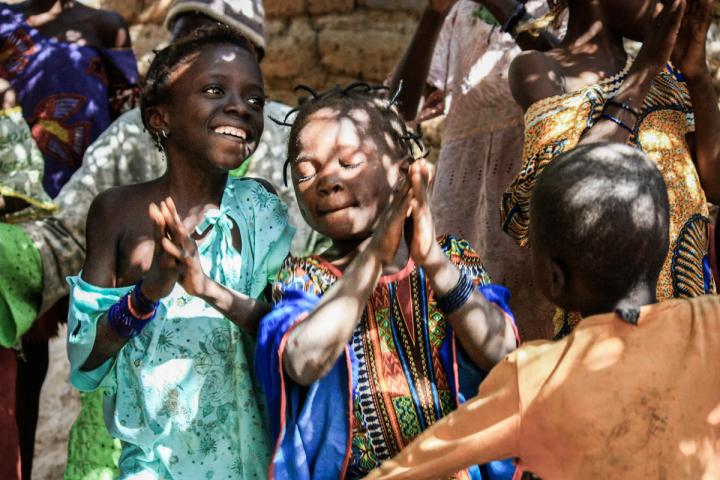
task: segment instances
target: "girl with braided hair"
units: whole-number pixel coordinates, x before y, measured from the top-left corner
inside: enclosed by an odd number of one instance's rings
[[[705,42],[712,15],[712,0],[671,0],[663,2],[652,0],[617,1],[613,0],[562,0],[556,11],[569,7],[568,31],[559,47],[545,52],[525,52],[515,59],[510,70],[510,82],[514,97],[525,111],[525,141],[521,169],[503,197],[501,208],[504,229],[521,247],[529,244],[530,195],[543,169],[562,153],[579,145],[603,140],[626,142],[644,151],[663,173],[670,201],[670,245],[657,286],[657,299],[692,297],[716,291],[708,259],[710,222],[707,202],[718,203],[720,199],[720,114],[711,76],[706,65]],[[554,317],[555,336],[567,335],[579,320],[579,315],[563,312]],[[623,46],[623,37],[644,42],[635,59],[627,54]]]
[[[287,210],[264,181],[227,176],[253,153],[263,130],[264,87],[254,48],[243,35],[219,25],[186,37],[159,52],[151,64],[141,99],[141,113],[145,125],[167,157],[167,170],[161,177],[145,183],[112,188],[95,197],[88,216],[86,261],[80,276],[72,277],[68,345],[72,384],[83,392],[105,387],[104,417],[111,435],[121,440],[120,478],[263,478],[270,451],[263,403],[252,373],[252,353],[258,320],[270,309],[264,294],[288,252],[293,231],[287,222]]]
[[[312,227],[332,240],[331,248],[319,256],[286,259],[273,288],[274,309],[260,324],[255,365],[268,401],[271,432],[276,445],[269,472],[269,478],[324,479],[361,478],[385,460],[395,455],[423,430],[455,408],[477,388],[481,370],[487,370],[516,346],[517,338],[507,305],[507,289],[491,284],[479,258],[465,240],[446,235],[436,239],[427,196],[429,170],[424,160],[412,160],[419,139],[408,132],[394,105],[397,95],[389,99],[380,90],[359,84],[321,94],[315,93],[297,109],[289,134],[288,163],[302,214]],[[510,478],[513,468],[507,461],[459,472],[453,478]]]

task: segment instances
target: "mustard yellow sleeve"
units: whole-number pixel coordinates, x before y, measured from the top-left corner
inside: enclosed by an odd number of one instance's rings
[[[512,354],[496,366],[481,385],[477,395],[428,429],[398,455],[394,458],[383,463],[380,468],[373,471],[367,478],[372,479],[410,479],[414,480],[444,478],[468,466],[517,456],[520,421],[518,379],[515,358]]]

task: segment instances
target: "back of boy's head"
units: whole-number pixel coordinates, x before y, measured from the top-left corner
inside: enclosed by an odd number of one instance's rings
[[[392,93],[386,88],[360,83],[355,83],[343,88],[338,86],[326,92],[319,93],[305,86],[295,88],[311,94],[300,101],[299,105],[288,113],[284,121],[279,123],[290,127],[288,142],[288,157],[285,168],[295,160],[300,152],[299,135],[311,115],[325,108],[331,109],[338,119],[343,117],[358,118],[352,112],[361,111],[368,113],[366,122],[356,121],[356,127],[362,136],[371,135],[385,143],[385,147],[394,154],[398,160],[404,158],[414,158],[417,152],[425,152],[420,135],[409,131],[397,107],[396,101],[399,91]],[[287,120],[294,115],[291,124]]]
[[[655,285],[669,246],[669,212],[667,190],[659,170],[641,151],[624,144],[604,142],[580,146],[560,156],[546,168],[538,178],[531,200],[531,231],[533,247],[539,249],[538,253],[546,255],[575,276],[584,277],[586,285],[608,295],[621,295],[643,282]]]
[[[169,102],[170,97],[170,76],[183,60],[193,53],[208,45],[219,44],[231,44],[241,48],[251,54],[253,58],[257,58],[253,44],[240,32],[226,25],[217,24],[211,27],[200,29],[193,33],[182,38],[157,52],[151,63],[144,82],[140,97],[140,108],[144,125],[147,130],[152,133],[146,114],[146,109]]]

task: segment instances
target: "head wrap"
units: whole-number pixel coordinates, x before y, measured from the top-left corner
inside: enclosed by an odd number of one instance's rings
[[[167,14],[164,25],[169,30],[172,24],[179,14],[190,12],[195,12],[203,14],[219,22],[237,30],[247,37],[256,47],[263,51],[265,50],[264,29],[264,8],[262,0],[174,0]]]

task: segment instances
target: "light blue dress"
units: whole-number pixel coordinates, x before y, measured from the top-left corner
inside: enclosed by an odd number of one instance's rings
[[[189,296],[179,284],[160,304],[155,319],[121,349],[117,356],[92,371],[80,371],[95,342],[97,320],[131,287],[101,288],[88,284],[78,276],[69,278],[71,289],[68,343],[72,384],[82,391],[91,391],[103,386],[105,390],[104,409],[105,421],[111,434],[121,440],[123,447],[120,460],[121,478],[148,479],[265,479],[271,450],[262,392],[255,381],[252,362],[256,341],[199,298]],[[216,281],[254,298],[260,298],[269,282],[273,280],[289,250],[293,229],[288,225],[286,207],[257,181],[230,177],[219,210],[208,211],[198,231],[213,227],[199,247],[203,269]],[[232,223],[238,226],[242,242],[241,253],[232,248]]]

